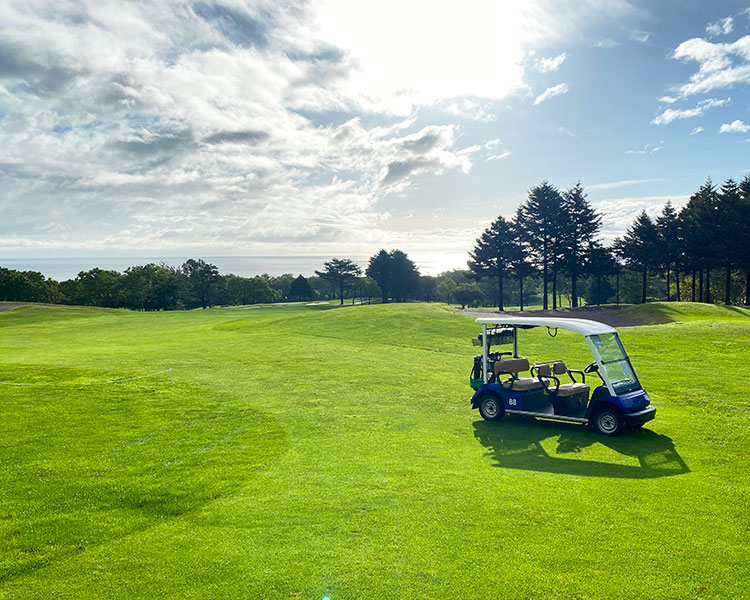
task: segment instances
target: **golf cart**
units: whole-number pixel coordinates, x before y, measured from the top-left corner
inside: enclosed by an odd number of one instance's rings
[[[472,408],[478,409],[484,420],[498,421],[508,414],[517,414],[560,421],[592,425],[599,433],[609,436],[619,435],[625,427],[639,427],[655,417],[656,410],[638,379],[615,329],[605,324],[589,320],[567,318],[498,316],[491,318],[477,318],[476,322],[482,324],[482,333],[472,341],[482,348],[482,354],[475,357],[469,383],[475,392],[471,399]],[[583,335],[595,360],[582,370],[571,369],[560,359],[538,361],[533,363],[518,353],[518,331],[545,326],[551,335],[556,335],[558,329],[567,330]],[[512,352],[491,352],[492,346],[512,344]],[[592,391],[585,375],[597,375],[600,382]],[[531,376],[520,376],[528,371]]]

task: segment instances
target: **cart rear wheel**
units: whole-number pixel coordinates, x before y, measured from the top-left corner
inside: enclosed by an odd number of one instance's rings
[[[604,408],[597,411],[593,419],[593,423],[597,431],[603,435],[610,436],[617,436],[622,432],[623,426],[623,418],[621,413],[615,409],[608,408]]]
[[[485,394],[479,399],[478,408],[482,418],[488,421],[498,421],[502,419],[505,414],[505,410],[502,402],[498,397],[493,394]]]

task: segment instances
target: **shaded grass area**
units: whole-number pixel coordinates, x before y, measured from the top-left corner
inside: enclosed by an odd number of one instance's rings
[[[0,365],[4,380],[24,381],[31,387],[2,388],[4,425],[0,453],[0,537],[5,542],[0,559],[0,583],[10,581],[80,552],[182,516],[236,488],[284,451],[283,433],[271,418],[247,406],[233,405],[231,398],[192,386],[145,379],[111,386],[81,387],[80,381],[98,381],[112,375],[96,371],[5,365]]]
[[[25,307],[0,315],[0,381],[33,383],[28,388],[0,386],[0,598],[162,597],[357,598],[738,598],[747,593],[750,415],[744,382],[734,375],[750,344],[748,319],[719,316],[691,320],[688,306],[676,323],[620,331],[638,372],[659,411],[647,430],[609,441],[573,425],[510,418],[487,424],[468,405],[474,321],[433,305],[372,305],[323,310],[298,306],[153,314],[73,308]],[[591,361],[584,340],[566,331],[551,339],[543,329],[521,332],[521,352],[533,360],[563,359],[575,368]],[[87,386],[83,383],[155,372],[172,366],[175,384],[166,375],[108,386]]]
[[[623,315],[644,324],[662,323],[666,321],[727,320],[747,320],[750,316],[750,309],[745,307],[729,306],[699,303],[679,302],[655,302],[639,305],[633,305],[623,309]]]

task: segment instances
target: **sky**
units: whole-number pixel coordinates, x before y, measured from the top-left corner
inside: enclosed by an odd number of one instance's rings
[[[531,187],[546,179],[563,190],[581,181],[593,206],[604,215],[603,241],[621,234],[641,209],[655,216],[669,199],[679,208],[709,176],[716,182],[746,176],[750,164],[750,1],[528,0],[524,1],[266,0],[136,1],[6,0],[0,4],[0,257],[153,256],[369,256],[381,248],[399,248],[415,256],[450,255],[460,264],[478,236],[499,214],[510,218]]]

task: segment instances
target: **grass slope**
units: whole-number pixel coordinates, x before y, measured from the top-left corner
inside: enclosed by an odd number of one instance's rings
[[[622,310],[623,315],[643,324],[661,323],[665,321],[678,321],[682,322],[714,320],[718,321],[735,320],[747,320],[750,316],[750,309],[736,306],[723,306],[711,304],[680,302],[655,302],[638,305],[632,305]]]
[[[678,305],[672,323],[620,331],[639,374],[660,412],[646,430],[609,441],[577,426],[509,418],[497,424],[484,423],[468,406],[473,320],[435,305],[376,305],[339,308],[299,306],[152,314],[98,309],[24,306],[0,315],[0,381],[34,384],[26,387],[0,385],[0,598],[342,598],[738,598],[750,595],[748,563],[750,408],[741,369],[750,348],[750,319],[729,309]],[[580,368],[590,360],[583,339],[563,331],[553,340],[543,330],[522,332],[521,350],[532,359],[563,358]],[[108,385],[83,385],[171,369],[173,374]],[[647,306],[627,310],[666,310]]]

